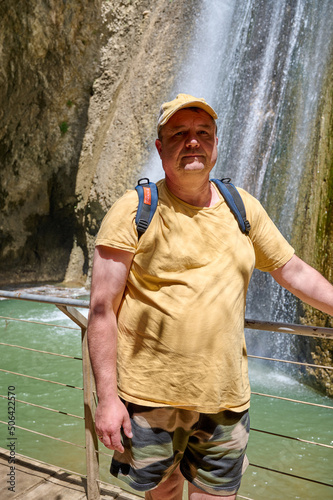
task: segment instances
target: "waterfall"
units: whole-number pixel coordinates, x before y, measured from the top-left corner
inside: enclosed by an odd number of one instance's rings
[[[196,34],[188,50],[185,63],[168,98],[173,98],[177,93],[182,92],[205,98],[218,112],[219,157],[212,174],[218,177],[231,177],[234,183],[246,189],[261,201],[283,234],[290,241],[293,232],[294,214],[298,199],[298,193],[309,151],[321,94],[324,72],[332,49],[333,21],[333,1],[326,0],[204,0],[197,18]],[[288,293],[278,287],[269,275],[255,272],[249,290],[247,308],[247,317],[287,321],[295,320],[295,299]],[[164,176],[156,152],[150,159],[146,173],[153,181]]]

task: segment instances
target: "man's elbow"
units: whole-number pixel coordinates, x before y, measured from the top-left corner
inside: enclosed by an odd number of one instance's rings
[[[294,254],[293,257],[285,264],[279,268],[274,271],[270,273],[277,283],[288,290],[293,291],[299,289],[299,283],[302,287],[301,283],[304,278],[306,273],[306,269],[310,267],[301,259]]]

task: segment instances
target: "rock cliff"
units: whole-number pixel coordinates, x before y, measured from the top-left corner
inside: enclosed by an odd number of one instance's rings
[[[75,222],[73,211],[76,203],[75,184],[82,142],[87,121],[87,113],[93,80],[98,71],[100,12],[99,2],[84,0],[69,2],[6,0],[0,3],[0,109],[2,126],[0,132],[1,189],[0,194],[1,219],[0,224],[1,247],[0,252],[0,274],[2,283],[55,280],[63,279],[72,245]]]
[[[86,283],[94,235],[107,208],[128,186],[132,186],[147,156],[155,135],[155,125],[159,104],[170,90],[177,67],[185,55],[186,40],[191,36],[199,2],[195,0],[187,2],[164,0],[122,0],[108,1],[74,0],[70,2],[6,0],[0,4],[0,109],[2,126],[0,132],[0,208],[0,284],[57,281],[63,280]]]
[[[304,177],[297,210],[295,217],[295,230],[293,243],[298,253],[304,260],[317,269],[333,284],[333,141],[333,83],[331,78],[333,66],[333,56],[327,68],[326,81],[320,105],[318,110],[316,127],[313,134],[312,147],[312,153],[304,171]],[[333,373],[322,366],[333,366],[333,340],[320,340],[299,338],[296,347],[297,354],[300,361],[304,359],[312,359],[314,364],[321,367],[315,368],[308,368],[305,377],[306,381],[333,397]],[[333,318],[303,303],[299,315],[303,323],[333,328]]]

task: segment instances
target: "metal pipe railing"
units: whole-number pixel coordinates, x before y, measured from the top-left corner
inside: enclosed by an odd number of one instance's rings
[[[0,290],[0,297],[11,299],[25,300],[30,301],[38,302],[47,303],[55,305],[61,305],[77,307],[82,308],[89,308],[89,301],[85,300],[81,300],[65,298],[52,296],[32,294],[17,291],[15,292]]]
[[[285,323],[269,321],[264,321],[245,318],[245,328],[266,331],[273,331],[283,333],[302,335],[325,339],[333,339],[333,328],[329,328],[313,326],[301,325],[290,323]],[[38,302],[49,303],[58,306],[62,305],[83,308],[89,308],[89,301],[48,296],[44,295],[36,295],[23,292],[13,292],[0,290],[0,297]]]

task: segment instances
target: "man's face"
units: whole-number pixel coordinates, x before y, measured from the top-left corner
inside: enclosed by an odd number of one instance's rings
[[[204,174],[208,176],[216,162],[217,156],[217,146],[218,140],[216,136],[216,125],[210,115],[200,108],[192,109],[185,108],[176,112],[162,128],[162,132],[161,139],[157,139],[155,143],[165,172],[166,178],[175,183],[185,176],[196,174]]]

